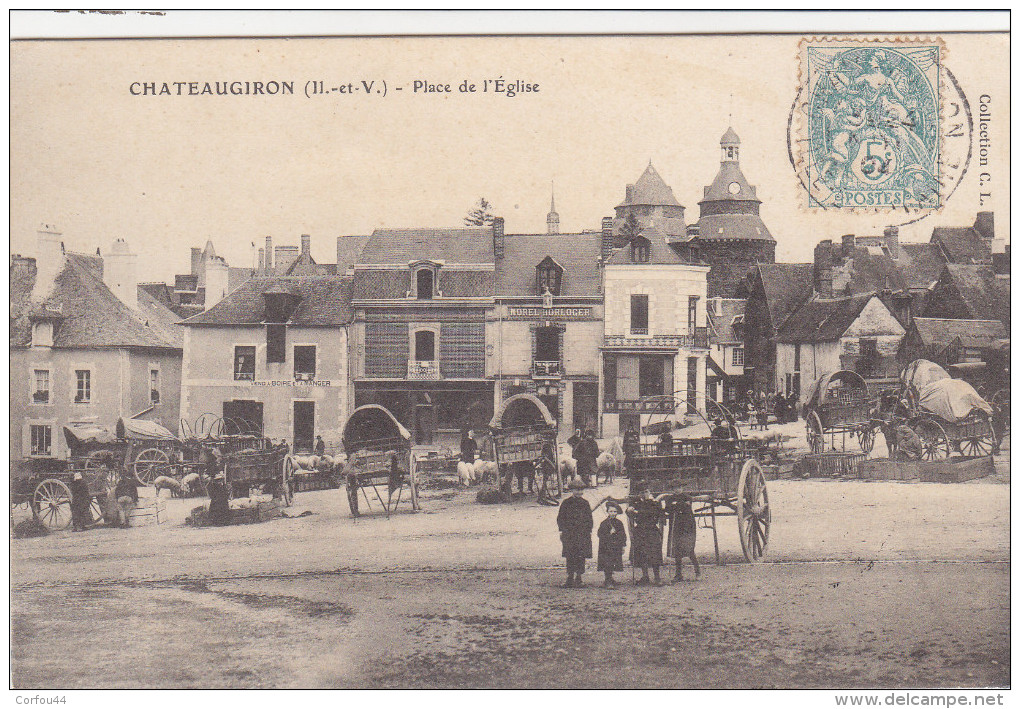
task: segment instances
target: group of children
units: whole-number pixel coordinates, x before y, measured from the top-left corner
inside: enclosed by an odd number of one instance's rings
[[[696,522],[689,496],[682,494],[668,496],[661,502],[654,497],[648,488],[638,490],[639,497],[626,510],[632,524],[631,544],[633,566],[642,570],[642,575],[635,585],[660,585],[660,568],[663,564],[663,525],[668,527],[667,556],[675,558],[676,570],[674,584],[682,581],[682,560],[685,556],[691,560],[696,577],[700,577],[700,569],[695,552],[696,536]],[[557,521],[567,573],[565,588],[582,587],[586,560],[592,557],[593,514],[590,504],[583,498],[584,484],[575,479],[570,485],[572,494],[561,503]],[[606,505],[607,516],[597,530],[598,541],[597,570],[604,573],[603,588],[616,588],[617,584],[613,577],[614,572],[623,570],[623,554],[627,541],[626,527],[618,517],[624,512],[619,504],[610,500]],[[650,569],[655,580],[649,577]]]

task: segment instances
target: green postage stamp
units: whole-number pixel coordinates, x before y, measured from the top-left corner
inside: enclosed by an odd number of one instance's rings
[[[940,172],[943,135],[941,115],[944,86],[940,72],[944,49],[939,42],[868,41],[854,40],[805,40],[801,45],[800,135],[797,144],[809,207],[875,210],[895,209],[928,210],[941,208],[944,199],[943,180]]]

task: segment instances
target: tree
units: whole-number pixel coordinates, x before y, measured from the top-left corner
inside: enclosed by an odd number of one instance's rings
[[[474,208],[473,207],[464,219],[465,226],[487,226],[493,223],[494,217],[490,212],[492,205],[483,197],[481,197]]]
[[[633,212],[628,212],[626,219],[620,229],[620,234],[629,240],[635,236],[641,231],[641,227]]]

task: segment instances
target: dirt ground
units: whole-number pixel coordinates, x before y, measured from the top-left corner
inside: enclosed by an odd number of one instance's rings
[[[538,506],[531,497],[502,505],[478,506],[472,489],[428,490],[422,512],[350,518],[343,490],[300,493],[288,514],[313,513],[254,525],[199,530],[182,524],[197,500],[170,500],[168,524],[124,530],[100,529],[11,542],[13,686],[17,687],[836,687],[1005,686],[1010,682],[1009,549],[1009,488],[997,477],[962,485],[783,480],[768,483],[774,521],[766,564],[744,564],[733,518],[719,520],[720,566],[715,565],[711,530],[698,530],[703,578],[660,588],[633,587],[627,570],[616,592],[590,586],[599,581],[589,572],[587,589],[564,590],[554,508]],[[625,494],[625,481],[585,493],[590,502]]]

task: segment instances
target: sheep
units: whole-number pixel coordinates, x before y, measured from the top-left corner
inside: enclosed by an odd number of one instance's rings
[[[475,465],[462,461],[458,461],[457,466],[458,477],[462,485],[466,487],[471,485],[475,480]]]
[[[183,484],[172,477],[160,475],[153,482],[156,497],[159,497],[161,490],[169,490],[174,497],[180,497],[184,496],[185,492]]]
[[[490,479],[494,481],[498,479],[498,469],[497,465],[494,461],[478,459],[474,464],[474,481],[483,481]]]
[[[622,437],[617,436],[617,437],[612,438],[606,452],[607,453],[612,455],[616,464],[616,468],[615,473],[617,477],[622,477],[624,470],[624,455],[622,447]]]
[[[614,473],[617,469],[617,461],[614,455],[607,451],[600,454],[596,460],[596,475],[595,479],[597,484],[599,473],[602,473],[606,482],[613,482]]]

